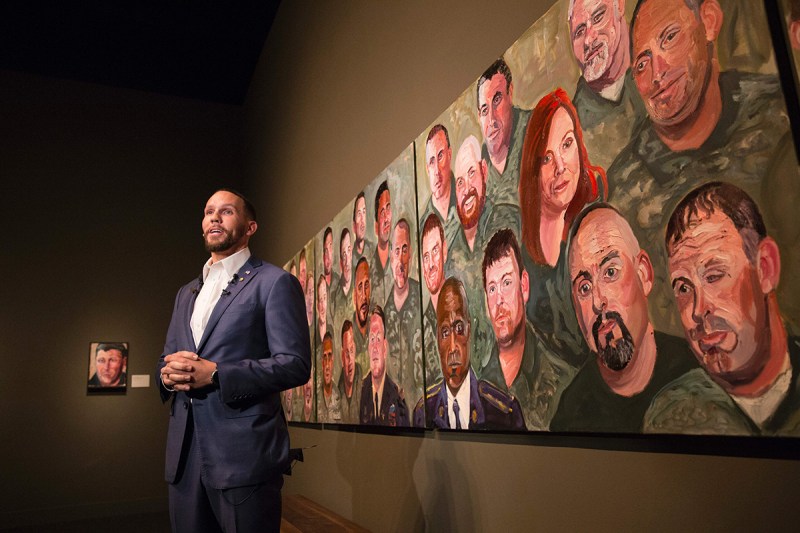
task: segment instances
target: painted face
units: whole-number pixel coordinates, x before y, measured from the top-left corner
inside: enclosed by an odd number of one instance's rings
[[[648,1],[640,8],[634,28],[632,72],[639,92],[651,119],[656,125],[669,126],[680,124],[696,112],[708,85],[712,64],[713,49],[706,37],[706,28],[683,0]]]
[[[730,219],[717,209],[712,214],[701,213],[698,220],[691,223],[679,242],[672,246],[669,262],[670,278],[687,339],[698,360],[709,373],[730,383],[748,382],[758,375],[769,357],[766,295],[762,292],[757,271],[744,252],[742,237]]]
[[[565,108],[561,107],[554,113],[548,137],[546,151],[542,159],[540,170],[540,181],[542,209],[562,214],[567,208],[574,197],[577,189],[580,173],[580,159],[578,145],[574,130],[575,126]]]
[[[113,387],[119,385],[120,378],[125,366],[125,359],[120,350],[114,349],[110,349],[106,351],[100,349],[97,353],[95,362],[96,366],[96,375],[102,387]]]
[[[422,262],[424,279],[429,292],[436,295],[444,282],[444,271],[443,267],[446,259],[446,246],[442,241],[440,232],[434,228],[423,236],[422,249]]]
[[[477,225],[485,205],[486,179],[487,164],[468,146],[458,151],[456,163],[456,176],[455,180],[456,186],[457,212],[462,225],[466,229],[471,229]]]
[[[376,217],[375,228],[376,234],[381,244],[387,243],[389,239],[391,228],[392,215],[390,194],[387,190],[382,193],[379,199],[378,210]]]
[[[351,275],[352,255],[352,248],[350,234],[346,232],[340,243],[340,266],[342,274],[349,280]]]
[[[411,252],[410,247],[409,233],[407,228],[403,224],[395,226],[392,247],[392,265],[395,283],[400,290],[404,289],[407,283],[409,274],[408,270]]]
[[[288,389],[283,391],[284,399],[284,403],[286,416],[288,420],[291,420],[293,415],[293,393],[294,389]]]
[[[356,202],[354,214],[354,232],[356,236],[356,241],[361,242],[365,238],[367,213],[366,210],[366,201],[364,197],[359,197]]]
[[[290,274],[299,279],[298,276],[297,272],[297,268],[295,264],[293,262],[290,266],[290,271],[289,269]],[[301,281],[301,283],[305,283],[303,282]]]
[[[323,265],[325,277],[331,274],[332,265],[333,257],[333,240],[332,233],[327,233],[324,238],[323,249]]]
[[[638,250],[638,244],[626,221],[611,209],[598,209],[586,215],[570,247],[569,262],[572,298],[581,330],[589,347],[609,369],[618,370],[625,368],[642,342],[648,326],[647,295],[651,289],[652,272],[647,255]]]
[[[331,384],[333,377],[333,348],[331,340],[325,340],[323,343],[322,359],[323,377],[324,383],[326,386]]]
[[[309,275],[306,280],[305,289],[305,300],[307,320],[309,326],[311,326],[313,320],[314,304],[314,288],[313,277]]]
[[[298,277],[305,292],[305,286],[308,275],[307,268],[307,262],[304,255],[299,259],[299,270]]]
[[[488,310],[499,348],[509,347],[515,340],[525,335],[525,307],[528,297],[528,278],[526,272],[521,274],[513,256],[513,251],[487,267],[485,291]]]
[[[451,187],[450,179],[451,175],[451,162],[452,150],[448,143],[447,138],[444,131],[439,130],[426,145],[426,167],[432,195],[436,200],[441,200],[445,198],[449,198]]]
[[[303,385],[304,407],[303,413],[305,421],[310,421],[311,419],[313,403],[313,388],[312,383],[313,377],[308,380],[308,382]]]
[[[621,41],[620,34],[621,26],[624,22],[616,0],[575,0],[570,26],[573,50],[575,57],[579,64],[585,78],[589,83],[598,79],[608,71]]]
[[[341,357],[342,359],[342,368],[344,373],[345,379],[348,384],[352,384],[354,380],[355,370],[355,353],[356,351],[353,332],[351,328],[344,333]]]
[[[373,378],[377,379],[381,379],[385,372],[385,364],[386,354],[388,350],[388,343],[385,338],[383,322],[378,314],[373,314],[370,319],[369,336],[368,346],[370,361],[370,366]]]
[[[217,191],[208,201],[204,210],[204,216],[202,222],[202,228],[205,246],[206,250],[211,253],[232,253],[246,244],[250,231],[250,224],[255,224],[248,221],[244,213],[244,203],[241,198],[227,191]]]
[[[369,275],[369,265],[365,262],[361,262],[357,268],[356,275],[356,284],[354,288],[354,303],[357,321],[362,329],[367,325],[370,301],[371,297],[371,289]]]
[[[318,320],[321,325],[325,325],[327,314],[328,298],[327,287],[327,283],[322,277],[322,282],[319,283],[317,289],[317,308]]]
[[[458,291],[448,285],[443,290],[437,306],[437,341],[443,376],[451,392],[457,392],[466,378],[470,368],[469,323],[465,317],[466,302],[463,301]]]
[[[513,107],[512,102],[513,84],[508,87],[506,79],[501,73],[497,73],[480,85],[478,92],[478,111],[483,138],[489,152],[493,157],[504,156],[509,148],[513,118],[512,111]]]

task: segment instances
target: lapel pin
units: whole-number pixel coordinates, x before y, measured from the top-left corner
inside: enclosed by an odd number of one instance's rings
[[[248,270],[244,273],[248,275],[250,274],[250,271]]]

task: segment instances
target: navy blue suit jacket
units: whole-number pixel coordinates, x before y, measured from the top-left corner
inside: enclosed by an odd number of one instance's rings
[[[167,441],[165,474],[167,482],[175,482],[182,454],[189,445],[185,437],[190,412],[192,417],[205,482],[218,489],[258,484],[282,473],[288,464],[289,437],[279,395],[280,391],[308,382],[311,365],[309,336],[302,290],[296,278],[279,268],[251,256],[226,288],[212,312],[200,344],[195,346],[189,320],[201,285],[198,278],[182,287],[178,293],[163,353],[160,357],[156,375],[159,385],[162,401],[172,400]],[[216,363],[220,386],[175,393],[167,391],[161,382],[160,373],[166,355],[185,349]]]

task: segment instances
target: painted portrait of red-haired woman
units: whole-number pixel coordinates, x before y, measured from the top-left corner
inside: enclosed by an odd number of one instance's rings
[[[520,172],[519,195],[521,214],[522,241],[528,253],[536,264],[555,266],[560,256],[562,245],[573,220],[586,204],[599,200],[607,197],[607,185],[604,169],[590,164],[576,110],[563,88],[558,88],[542,98],[535,107],[527,127],[523,146]]]

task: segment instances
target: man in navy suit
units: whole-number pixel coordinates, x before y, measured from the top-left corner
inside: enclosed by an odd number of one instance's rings
[[[211,255],[200,277],[179,289],[163,352],[157,364],[162,402],[172,398],[166,455],[166,479],[169,484],[170,514],[173,532],[255,532],[278,531],[280,527],[282,475],[289,465],[289,438],[279,392],[303,384],[310,378],[311,360],[304,299],[300,283],[286,271],[251,256],[247,243],[257,228],[255,209],[240,193],[225,189],[216,191],[206,203],[202,225],[205,248]]]

